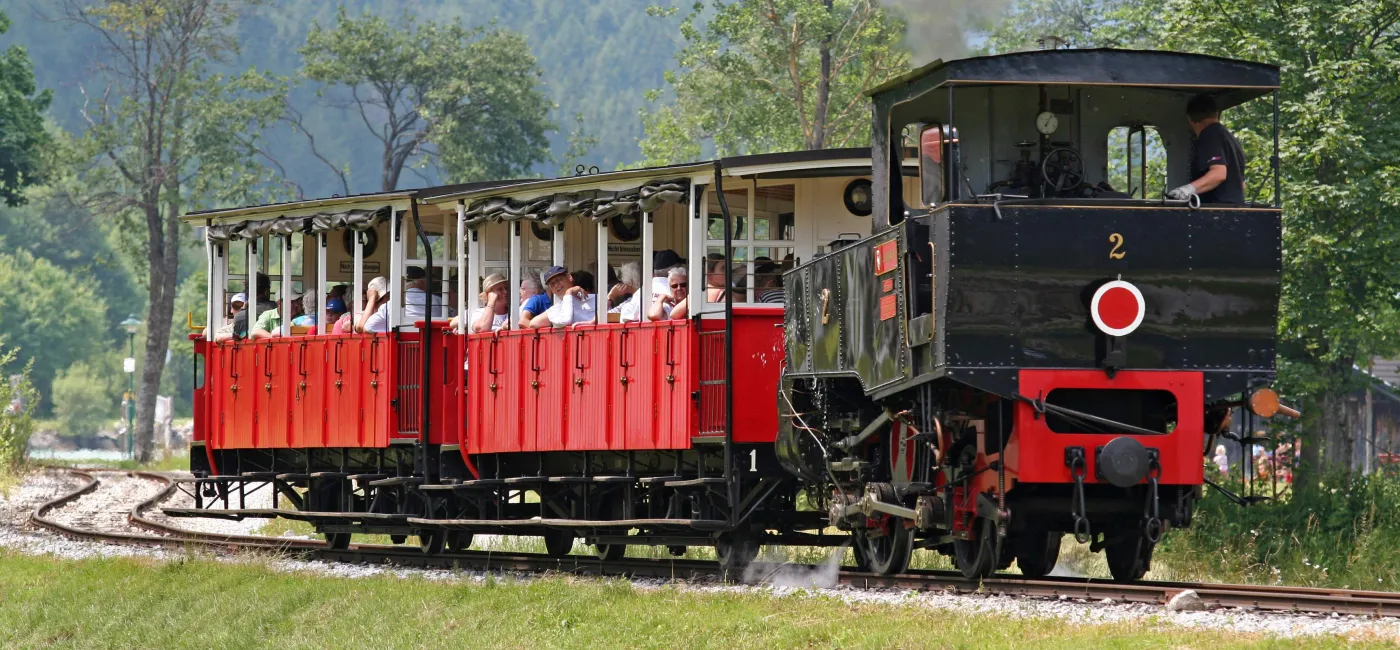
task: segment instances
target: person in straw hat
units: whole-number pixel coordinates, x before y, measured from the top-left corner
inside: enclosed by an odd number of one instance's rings
[[[486,277],[483,284],[484,288],[481,299],[485,306],[472,312],[468,325],[470,333],[480,333],[500,330],[508,327],[510,303],[508,280],[500,274],[494,273]],[[449,327],[456,328],[459,322],[454,316]]]

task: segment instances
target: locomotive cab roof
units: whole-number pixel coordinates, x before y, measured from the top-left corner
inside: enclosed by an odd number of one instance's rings
[[[1229,125],[1232,114],[1227,110],[1275,92],[1279,85],[1279,67],[1265,64],[1197,54],[1113,49],[1072,49],[1023,52],[935,62],[867,91],[873,109],[875,214],[879,220],[902,208],[900,174],[888,175],[900,145],[914,145],[922,130],[936,124],[956,150],[948,152],[956,162],[945,171],[943,201],[972,199],[980,195],[1052,196],[1042,172],[1033,179],[1037,187],[1025,187],[1033,164],[1037,169],[1057,150],[1070,150],[1080,160],[1082,185],[1060,189],[1054,198],[1150,198],[1189,181],[1187,163],[1193,136],[1185,115],[1186,102],[1198,94],[1209,94],[1222,111],[1222,121]],[[1112,193],[1097,185],[1120,172]]]

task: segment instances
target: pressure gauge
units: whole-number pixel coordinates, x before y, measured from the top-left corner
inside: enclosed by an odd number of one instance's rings
[[[1039,114],[1036,119],[1036,126],[1040,134],[1049,135],[1055,132],[1058,127],[1058,119],[1056,115],[1049,111],[1044,111]]]

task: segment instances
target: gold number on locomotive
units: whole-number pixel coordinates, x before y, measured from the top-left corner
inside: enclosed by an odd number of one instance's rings
[[[1123,259],[1127,255],[1125,251],[1121,250],[1125,242],[1124,237],[1118,233],[1112,233],[1108,239],[1114,245],[1109,254],[1109,259]]]

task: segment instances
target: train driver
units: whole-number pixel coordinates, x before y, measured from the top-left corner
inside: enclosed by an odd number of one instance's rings
[[[1195,138],[1190,159],[1190,177],[1194,181],[1168,192],[1167,197],[1176,200],[1186,200],[1197,194],[1201,203],[1245,204],[1244,152],[1237,139],[1219,120],[1220,112],[1215,100],[1209,95],[1202,94],[1194,97],[1187,104],[1187,116]]]
[[[563,266],[552,266],[540,278],[554,299],[552,306],[544,313],[534,317],[528,325],[532,328],[540,328],[590,322],[595,320],[595,296],[586,292],[583,288],[576,285],[572,276]]]

